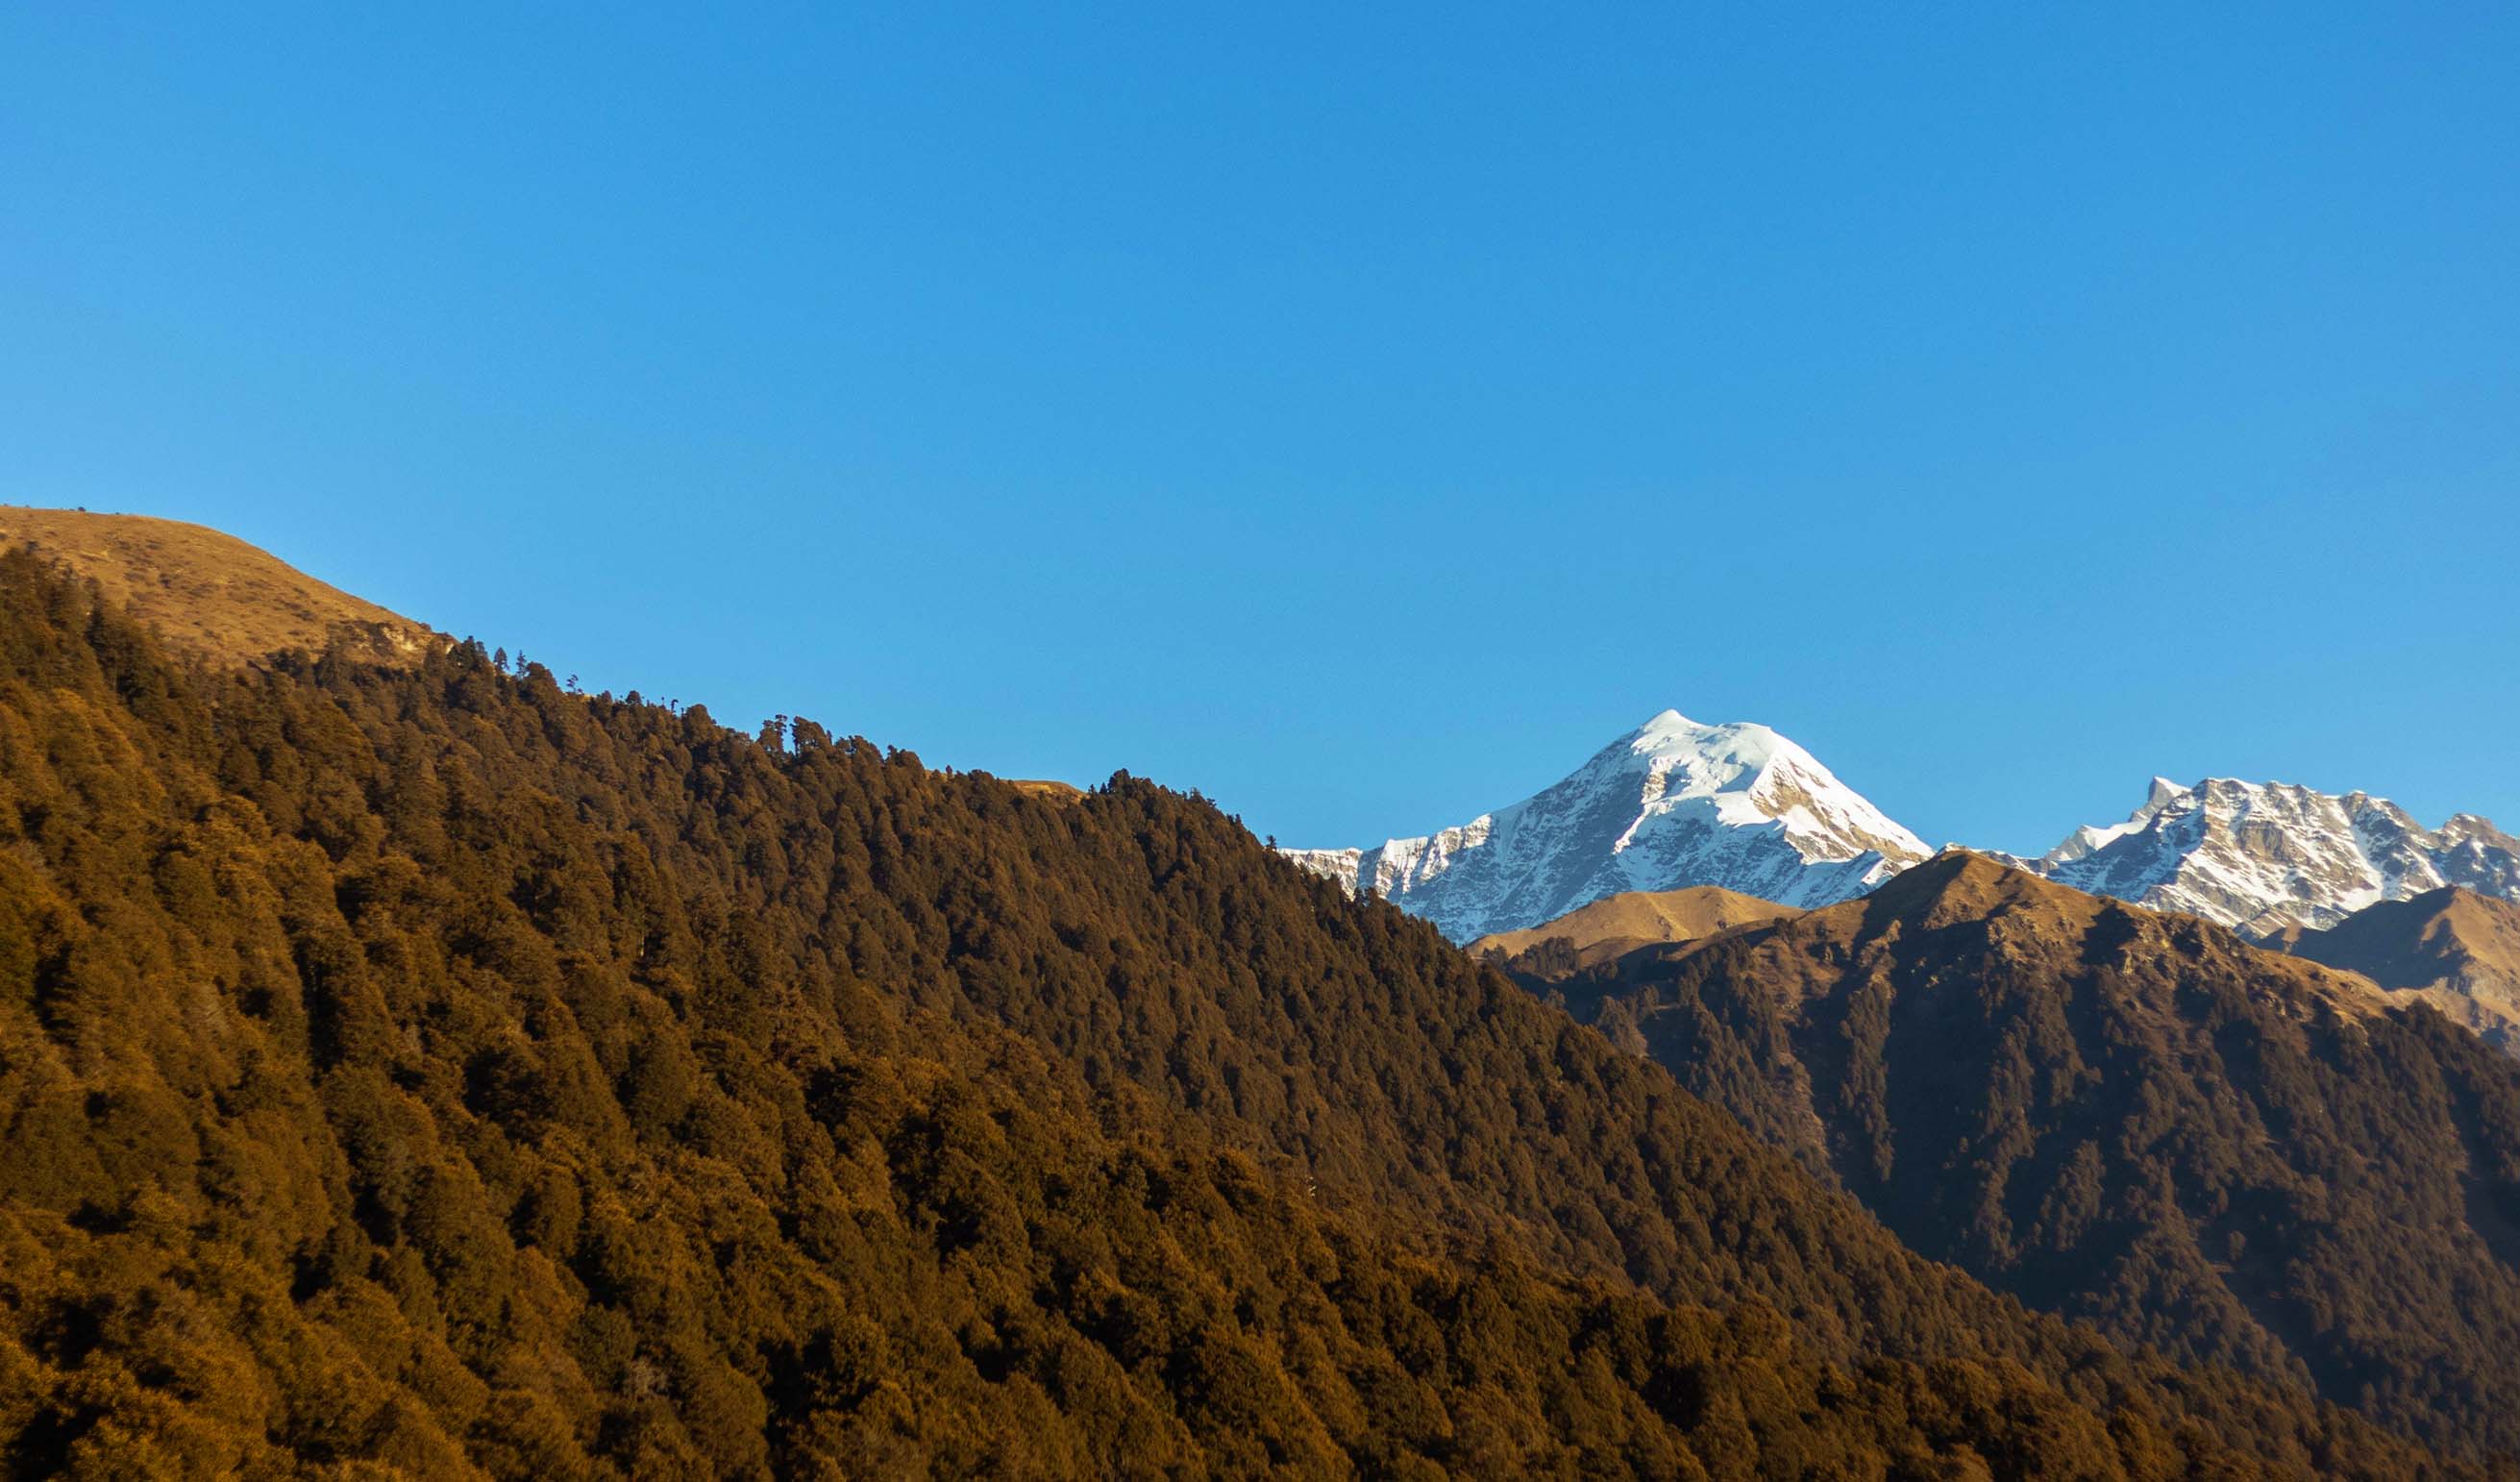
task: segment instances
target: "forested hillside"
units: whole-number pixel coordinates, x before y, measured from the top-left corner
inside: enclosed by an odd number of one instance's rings
[[[2508,1355],[2520,1350],[2520,1073],[2505,1056],[2426,1008],[2396,1010],[2365,981],[2255,949],[2214,924],[2101,900],[1957,851],[1921,866],[1864,901],[1587,967],[1536,948],[1510,965],[1528,983],[1676,1072],[1685,1084],[1841,1182],[1916,1250],[1958,1263],[2002,1290],[2186,1359],[2303,1379],[2399,1429],[2470,1454],[2520,1448],[2520,1391],[2509,1382]]]
[[[0,1452],[16,1474],[352,1473],[373,1462],[418,1475],[1125,1474],[2175,1475],[2199,1471],[2407,1475],[2433,1464],[2396,1440],[2287,1388],[2134,1358],[1911,1254],[1859,1208],[1674,1085],[1393,911],[1299,874],[1208,805],[1125,777],[1078,801],[947,773],[800,721],[751,738],[632,698],[579,697],[469,643],[398,670],[335,653],[230,671],[171,658],[148,633],[29,555],[0,558]]]

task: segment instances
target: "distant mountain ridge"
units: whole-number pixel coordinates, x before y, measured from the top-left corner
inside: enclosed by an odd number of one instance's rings
[[[1858,897],[1931,854],[1922,839],[1839,780],[1805,749],[1762,724],[1703,725],[1667,709],[1599,751],[1575,773],[1529,798],[1446,830],[1364,848],[1282,850],[1290,859],[1354,890],[1370,887],[1461,942],[1527,930],[1612,895],[1713,887],[1802,910]],[[2520,842],[2482,817],[2462,813],[2430,830],[2391,801],[2359,791],[2330,795],[2303,786],[2209,778],[2186,786],[2156,776],[2143,804],[2117,826],[2084,826],[2038,858],[1982,850],[1992,858],[2091,893],[2200,917],[2258,940],[2333,926],[2363,908],[2454,885],[2492,899],[2520,903]]]
[[[1289,858],[1354,891],[1362,884],[1434,924],[1456,942],[1529,926],[1611,894],[1709,884],[1795,908],[1820,906],[1859,896],[1930,852],[1922,840],[1841,782],[1805,749],[1762,724],[1704,725],[1667,709],[1598,752],[1581,769],[1530,798],[1425,836],[1393,839],[1369,848],[1284,850]]]
[[[2206,779],[2188,787],[2155,777],[2144,804],[2118,826],[2080,828],[2043,858],[2019,863],[2066,885],[2158,909],[2196,915],[2253,937],[2268,938],[2291,928],[2325,928],[2381,900],[2400,900],[2453,885],[2504,900],[2520,899],[2520,842],[2476,815],[2455,815],[2439,830],[2427,830],[2394,803],[2359,791],[2332,795],[2295,785]]]

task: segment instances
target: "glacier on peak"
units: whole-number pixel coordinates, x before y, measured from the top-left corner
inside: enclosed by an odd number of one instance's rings
[[[1857,896],[1930,853],[1923,841],[1845,785],[1803,748],[1767,726],[1748,723],[1705,725],[1667,709],[1598,751],[1576,772],[1529,798],[1434,833],[1362,848],[1282,851],[1297,863],[1338,880],[1344,889],[1372,888],[1459,941],[1534,925],[1612,893],[1709,884],[1796,907],[1824,905]]]

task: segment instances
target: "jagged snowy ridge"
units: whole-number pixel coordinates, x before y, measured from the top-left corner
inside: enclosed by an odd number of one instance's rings
[[[2263,938],[2296,926],[2323,928],[2377,901],[2404,899],[2448,885],[2461,885],[2485,895],[2520,901],[2520,842],[2474,815],[2458,814],[2438,830],[2427,830],[2395,804],[2363,793],[2328,794],[2293,785],[2210,779],[2186,787],[2156,777],[2144,803],[2124,823],[2106,828],[2083,827],[2030,866],[2061,883],[2158,909],[2190,913]]]

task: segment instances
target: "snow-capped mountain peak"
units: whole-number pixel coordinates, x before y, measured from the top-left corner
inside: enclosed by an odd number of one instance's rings
[[[1775,821],[1808,861],[1840,860],[1868,849],[1906,858],[1922,858],[1929,852],[1920,839],[1847,786],[1804,748],[1766,726],[1754,723],[1701,725],[1673,710],[1664,710],[1626,738],[1626,753],[1644,763],[1643,819],[1695,799],[1712,800],[1723,823],[1742,828]]]
[[[1361,882],[1428,920],[1457,940],[1532,925],[1611,893],[1711,884],[1789,905],[1816,906],[1854,896],[1930,852],[1920,839],[1845,785],[1801,746],[1762,724],[1704,725],[1666,709],[1598,752],[1575,773],[1533,797],[1432,834],[1358,849],[1286,851],[1290,857],[1356,889]]]
[[[2261,937],[2298,926],[2325,927],[2377,901],[2403,899],[2452,883],[2503,898],[2520,897],[2520,844],[2483,819],[2459,814],[2438,831],[2427,830],[2395,804],[2361,792],[2329,795],[2302,786],[2210,778],[2185,787],[2156,777],[2144,804],[2119,826],[2078,829],[2034,866],[2058,882],[2160,909],[2188,912]]]

